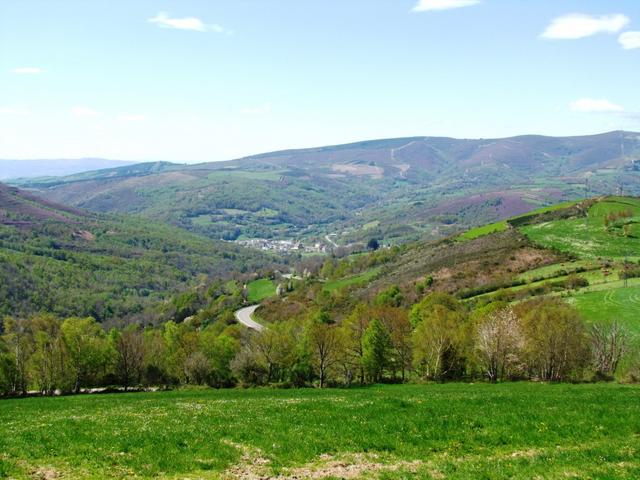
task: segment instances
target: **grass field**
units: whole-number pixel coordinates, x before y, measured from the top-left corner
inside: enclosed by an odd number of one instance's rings
[[[508,225],[506,219],[492,224],[490,224],[475,228],[461,234],[456,238],[461,241],[466,241],[481,237],[489,234],[503,231],[507,229]]]
[[[265,299],[272,296],[276,294],[276,287],[273,281],[266,279],[259,279],[251,282],[247,284],[248,296],[248,301],[252,303],[256,303],[260,302]]]
[[[362,284],[373,279],[380,271],[380,267],[376,267],[366,271],[357,275],[352,276],[335,280],[329,281],[325,283],[323,289],[330,292],[338,290],[351,285]]]
[[[559,220],[522,227],[519,229],[535,243],[541,246],[555,248],[561,251],[577,255],[583,258],[593,258],[600,257],[621,258],[627,256],[634,259],[640,258],[640,253],[638,249],[638,238],[640,234],[640,224],[637,217],[640,213],[640,200],[632,198],[618,197],[613,197],[595,204],[589,209],[588,217]],[[628,227],[630,235],[625,237],[622,228],[605,228],[604,218],[607,214],[628,211],[637,216],[630,220]]]
[[[533,210],[533,211],[491,224],[481,226],[470,230],[461,234],[456,238],[460,241],[466,241],[481,237],[489,234],[503,231],[507,229],[509,220],[514,220],[533,215],[537,215],[554,211],[569,207],[575,204],[575,201],[569,201]]]
[[[561,251],[578,255],[584,258],[595,258],[599,257],[618,258],[628,257],[635,259],[640,256],[637,237],[626,237],[615,231],[606,231],[602,223],[596,219],[577,218],[573,219],[549,222],[524,227],[520,230],[536,244],[546,247],[556,248]],[[637,223],[632,230],[635,235],[640,233],[640,229]]]
[[[256,478],[378,478],[390,479],[411,478],[640,478],[640,387],[613,384],[557,385],[522,383],[497,385],[463,384],[388,386],[343,390],[211,390],[27,399],[0,401],[0,477],[21,479],[42,478],[169,478],[173,479]]]
[[[590,321],[603,321],[616,320],[627,327],[631,331],[640,335],[640,285],[634,284],[636,279],[632,279],[628,288],[616,288],[600,291],[590,291],[572,296],[569,300],[580,312],[585,320]]]

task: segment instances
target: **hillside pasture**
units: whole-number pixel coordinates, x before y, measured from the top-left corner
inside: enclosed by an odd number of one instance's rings
[[[554,221],[521,227],[520,231],[526,235],[532,242],[543,247],[551,248],[583,258],[592,259],[600,257],[605,257],[615,259],[620,259],[626,256],[632,259],[640,259],[640,254],[638,237],[640,237],[640,224],[636,223],[631,225],[631,236],[624,236],[621,229],[606,229],[601,219],[597,218],[585,217]]]
[[[626,326],[629,331],[640,334],[640,281],[631,278],[626,289],[622,280],[609,285],[611,287],[619,287],[600,290],[589,290],[575,294],[568,298],[568,302],[576,307],[584,319],[590,322],[617,321]]]
[[[247,284],[247,288],[248,294],[247,298],[250,303],[257,303],[263,300],[276,294],[276,286],[272,280],[266,279],[259,279],[251,282]]]
[[[335,280],[327,281],[324,285],[323,290],[330,292],[339,290],[348,286],[364,284],[373,279],[380,273],[380,268],[376,267],[365,271],[359,274]]]

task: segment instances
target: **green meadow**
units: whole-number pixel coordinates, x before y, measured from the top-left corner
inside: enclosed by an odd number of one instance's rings
[[[640,258],[640,253],[637,248],[640,235],[640,200],[632,198],[612,197],[592,205],[586,217],[552,221],[521,227],[520,230],[534,243],[547,248],[552,248],[584,258],[591,258],[604,257],[621,259],[626,256],[633,259]],[[611,213],[628,212],[632,216],[619,224],[605,225],[605,216]],[[622,223],[626,224],[627,232],[623,228]]]
[[[381,269],[378,266],[365,271],[359,274],[326,282],[323,289],[328,292],[336,291],[349,286],[363,284],[375,278],[379,274]]]
[[[261,301],[276,294],[276,287],[273,281],[266,279],[259,279],[251,282],[247,284],[248,301],[252,303],[256,303]]]
[[[513,383],[508,384],[443,384],[380,386],[350,389],[304,390],[200,390],[5,400],[0,401],[0,477],[20,479],[45,478],[169,478],[173,479],[262,478],[428,478],[640,478],[640,387],[614,384],[564,385]]]

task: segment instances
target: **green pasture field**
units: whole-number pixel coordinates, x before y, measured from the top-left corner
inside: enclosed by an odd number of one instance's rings
[[[598,219],[575,218],[574,219],[555,221],[523,227],[519,229],[535,244],[556,249],[563,252],[577,255],[583,258],[590,258],[605,257],[615,259],[620,259],[626,256],[634,260],[640,258],[640,224],[633,224],[631,231],[634,236],[626,237],[615,231],[609,231],[605,229],[602,222]]]
[[[578,269],[582,269],[589,271],[600,268],[600,264],[596,262],[587,260],[578,260],[548,265],[527,271],[519,275],[518,278],[525,281],[529,281],[540,278],[553,278],[562,276],[563,272],[572,273]]]
[[[594,204],[589,210],[588,217],[559,220],[521,227],[520,229],[530,240],[539,245],[552,248],[584,258],[606,257],[619,259],[627,256],[632,259],[640,259],[640,218],[640,200],[635,198],[617,197],[611,197]],[[622,228],[605,228],[604,218],[607,214],[628,211],[635,216],[629,220],[629,236],[625,235]]]
[[[513,220],[532,215],[537,215],[563,209],[575,205],[577,201],[569,201],[537,209],[527,213],[494,223],[475,228],[463,233],[457,237],[458,240],[463,241],[472,240],[489,234],[503,231],[507,229],[509,220]]]
[[[309,389],[295,390],[202,390],[0,400],[0,477],[20,479],[45,478],[93,479],[116,478],[208,479],[291,478],[471,479],[640,478],[640,387],[616,384],[513,384],[432,384],[320,390]]]
[[[362,284],[373,279],[380,271],[380,267],[376,267],[369,270],[363,272],[357,275],[352,276],[335,280],[329,281],[325,283],[323,289],[329,292],[339,290],[345,287],[358,284]]]
[[[251,282],[247,284],[248,296],[248,301],[251,303],[257,303],[263,300],[276,294],[276,286],[272,280],[266,279],[259,279]]]
[[[590,322],[603,322],[615,320],[626,326],[628,330],[636,334],[640,334],[640,284],[637,279],[629,279],[628,287],[624,288],[622,280],[614,284],[620,288],[611,288],[604,290],[587,291],[583,293],[577,293],[567,300],[578,309],[584,319]]]

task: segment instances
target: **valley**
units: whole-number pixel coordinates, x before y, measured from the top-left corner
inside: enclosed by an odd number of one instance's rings
[[[54,201],[97,212],[137,214],[216,239],[247,241],[255,239],[318,243],[331,247],[324,236],[335,233],[334,242],[342,246],[376,237],[392,243],[442,238],[465,229],[527,212],[540,206],[602,194],[640,194],[640,174],[634,166],[640,152],[640,134],[629,132],[611,132],[606,134],[578,137],[527,136],[499,139],[475,140],[429,137],[377,140],[344,145],[269,153],[231,161],[186,165],[158,162],[78,174],[66,177],[16,180],[14,184]]]
[[[639,0],[591,1],[419,0],[301,2],[297,0],[80,1],[0,0],[0,480],[632,480],[640,478],[640,19]]]

